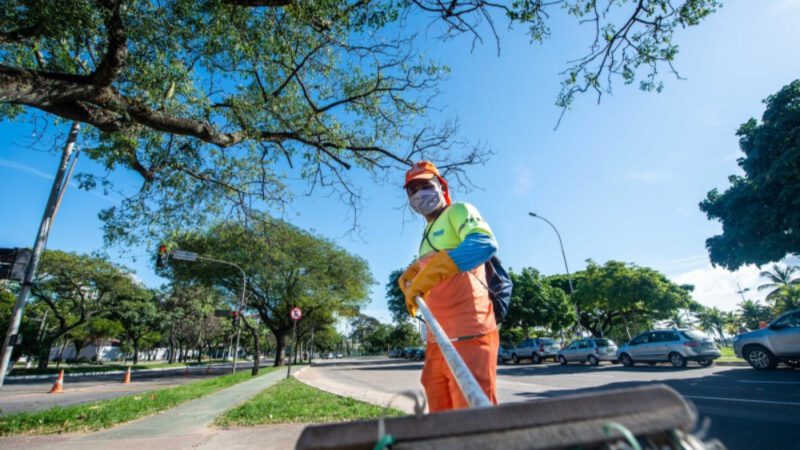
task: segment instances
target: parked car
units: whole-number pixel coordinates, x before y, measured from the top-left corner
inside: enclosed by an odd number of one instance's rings
[[[715,360],[721,356],[720,351],[712,340],[697,330],[689,329],[671,329],[667,330],[651,330],[640,334],[626,344],[620,347],[617,352],[617,358],[625,366],[632,366],[636,363],[647,363],[653,365],[659,362],[669,362],[675,367],[686,367],[688,361],[695,361],[705,368],[711,366]]]
[[[552,358],[555,362],[556,354],[561,348],[560,344],[552,338],[548,337],[527,338],[518,346],[511,350],[511,360],[517,365],[521,359],[531,359],[534,364],[538,364],[547,358]]]
[[[425,359],[425,349],[423,348],[419,348],[418,350],[417,348],[412,358],[413,360],[417,360],[424,361]]]
[[[612,340],[603,338],[588,338],[576,340],[572,342],[557,353],[557,359],[563,366],[571,362],[578,362],[582,363],[587,362],[596,367],[602,361],[617,362],[616,352],[618,347]]]
[[[509,345],[505,344],[500,344],[498,351],[498,361],[497,359],[498,364],[502,364],[510,360],[511,361],[512,349]]]
[[[402,350],[400,349],[393,349],[388,352],[388,356],[391,358],[396,358],[400,357]]]
[[[733,344],[736,355],[748,361],[751,366],[759,370],[768,370],[776,368],[780,360],[795,367],[800,367],[800,310],[794,310],[785,313],[777,318],[766,327],[762,329],[740,334],[734,337]]]

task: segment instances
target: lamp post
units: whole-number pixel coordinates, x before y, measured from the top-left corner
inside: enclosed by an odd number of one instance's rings
[[[541,216],[533,212],[529,212],[529,216],[540,219],[547,223],[555,232],[557,236],[559,242],[563,260],[565,265],[566,272],[568,280],[568,284],[571,298],[574,291],[573,284],[566,257],[562,239],[559,232],[553,223]],[[580,312],[576,302],[574,305],[575,307],[578,321],[577,323],[579,331],[582,328],[580,322]]]

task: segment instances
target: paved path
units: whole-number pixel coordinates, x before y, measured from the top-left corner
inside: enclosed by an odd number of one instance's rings
[[[501,365],[498,370],[498,396],[501,403],[525,401],[603,389],[612,389],[658,382],[671,386],[695,404],[702,418],[711,418],[710,436],[719,438],[730,450],[763,448],[800,450],[797,431],[800,427],[800,371],[787,368],[766,372],[757,371],[747,366],[717,366],[706,368],[691,366],[686,369],[675,369],[668,365],[625,367],[617,365],[603,365],[599,367],[584,365],[561,366],[557,364],[523,365]],[[419,380],[422,363],[385,359],[377,361],[341,361],[321,363],[304,371],[298,378],[326,391],[384,405],[400,390],[420,388]],[[404,398],[393,404],[410,413],[412,403]]]
[[[197,448],[210,450],[240,448],[279,449],[292,449],[305,424],[292,424],[257,427],[222,429],[210,427],[214,419],[225,411],[238,405],[285,377],[286,371],[280,369],[263,376],[186,403],[165,412],[90,434],[77,434],[46,436],[29,436],[0,438],[0,449],[95,449],[99,450],[118,449],[147,449],[151,450],[165,448],[171,450]]]

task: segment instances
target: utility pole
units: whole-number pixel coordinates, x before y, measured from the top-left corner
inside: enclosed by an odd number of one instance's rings
[[[14,307],[8,329],[4,339],[0,357],[0,387],[2,387],[6,375],[10,368],[10,360],[15,346],[20,340],[18,334],[26,303],[39,262],[44,250],[49,233],[63,193],[67,186],[69,181],[67,170],[74,148],[80,126],[79,122],[73,122],[61,158],[51,189],[49,197],[33,247],[32,255],[28,264],[16,303]]]

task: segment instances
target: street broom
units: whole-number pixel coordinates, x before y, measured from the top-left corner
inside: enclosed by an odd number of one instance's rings
[[[695,409],[674,390],[661,384],[564,396],[557,398],[493,406],[486,396],[423,300],[417,297],[418,307],[471,408],[423,415],[334,424],[306,426],[295,446],[296,450],[375,450],[390,449],[445,450],[478,450],[493,449],[516,450],[541,449],[660,449],[724,449],[718,441],[705,442],[689,433],[696,425],[697,415]]]

